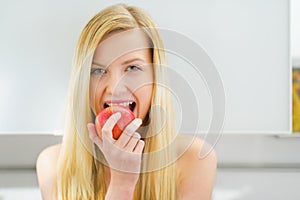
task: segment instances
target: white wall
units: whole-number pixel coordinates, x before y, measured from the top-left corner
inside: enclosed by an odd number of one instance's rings
[[[291,0],[291,49],[293,61],[293,66],[300,67],[300,1],[298,0]]]
[[[159,2],[141,1],[134,2],[134,4],[140,6],[149,12],[157,22],[160,27],[175,30],[187,36],[202,46],[215,64],[223,80],[226,97],[226,119],[224,125],[224,132],[252,133],[256,132],[289,133],[291,129],[290,112],[290,79],[289,56],[289,25],[288,27],[289,4],[287,0],[258,0],[238,1],[234,0],[202,1],[193,0],[187,3],[180,1],[163,1]],[[15,1],[1,2],[0,11],[0,95],[0,133],[39,133],[52,132],[62,127],[63,111],[67,89],[72,57],[76,41],[80,31],[89,18],[102,8],[118,1],[78,1],[74,2],[68,1],[59,2],[30,0],[25,2]],[[210,124],[212,113],[210,94],[205,85],[205,81],[200,76],[194,80],[186,79],[197,92],[200,108],[195,111],[199,113],[200,129],[205,132]],[[178,58],[170,59],[170,64],[186,72],[188,77],[193,73],[189,65]],[[184,104],[181,108],[194,111],[195,105]],[[132,1],[123,1],[132,5]],[[182,120],[189,121],[188,116]]]

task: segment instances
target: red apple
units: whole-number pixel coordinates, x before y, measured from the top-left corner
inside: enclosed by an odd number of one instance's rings
[[[133,113],[129,108],[122,106],[111,106],[104,109],[97,115],[99,124],[100,124],[101,128],[103,127],[109,117],[113,114],[117,112],[119,112],[121,113],[121,117],[117,123],[112,130],[113,138],[117,140],[120,136],[123,131],[128,124],[135,119],[135,117]]]

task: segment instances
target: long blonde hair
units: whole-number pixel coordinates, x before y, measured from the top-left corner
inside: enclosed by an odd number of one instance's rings
[[[116,30],[127,30],[136,28],[140,28],[147,35],[152,46],[152,61],[154,65],[154,87],[151,105],[159,105],[161,109],[151,109],[149,115],[150,123],[146,132],[154,136],[144,138],[145,144],[143,156],[141,173],[134,192],[134,199],[176,199],[177,194],[176,165],[171,163],[174,153],[173,149],[167,148],[170,143],[175,137],[175,128],[171,96],[166,87],[159,87],[158,83],[166,83],[165,57],[161,38],[155,24],[149,16],[140,8],[117,4],[107,8],[95,15],[87,24],[84,28],[80,36],[75,54],[71,78],[67,111],[66,114],[65,129],[58,167],[57,180],[55,187],[55,194],[58,199],[85,199],[92,200],[105,198],[106,190],[106,177],[104,171],[104,165],[96,159],[91,151],[94,147],[88,136],[88,132],[86,126],[88,122],[93,122],[93,114],[90,108],[89,101],[89,89],[90,67],[94,51],[104,37],[109,33]],[[160,128],[162,117],[166,120],[164,126]],[[159,133],[152,133],[159,131]]]

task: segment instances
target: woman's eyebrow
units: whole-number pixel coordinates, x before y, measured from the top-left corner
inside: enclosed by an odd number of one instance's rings
[[[122,65],[125,65],[131,63],[135,61],[139,61],[144,62],[146,61],[140,58],[132,58],[134,59],[130,59],[123,62]]]
[[[101,64],[97,63],[93,61],[92,60],[92,65],[96,65],[104,68],[105,66]]]
[[[145,62],[145,60],[140,58],[132,58],[134,59],[130,59],[123,62],[122,65],[126,65],[135,61]],[[96,65],[100,67],[105,68],[106,66],[102,64],[98,63],[94,61],[91,62],[93,63],[91,64]]]

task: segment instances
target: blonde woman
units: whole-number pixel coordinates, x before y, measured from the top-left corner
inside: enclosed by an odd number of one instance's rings
[[[37,162],[37,175],[43,199],[57,199],[70,200],[85,199],[89,200],[104,199],[159,199],[163,200],[180,199],[211,199],[216,167],[216,158],[213,151],[203,159],[199,159],[199,153],[204,146],[204,142],[198,139],[188,140],[176,134],[171,97],[167,89],[166,73],[163,46],[159,33],[152,19],[140,8],[118,4],[107,8],[100,12],[91,19],[84,28],[79,39],[74,60],[69,93],[69,98],[63,140],[61,144],[47,148],[40,153]],[[98,113],[104,109],[115,104],[126,106],[134,113],[135,119],[128,124],[118,139],[112,138],[112,131],[120,117],[119,111],[109,117],[102,128],[99,124]],[[187,141],[192,141],[186,149],[184,145]]]

